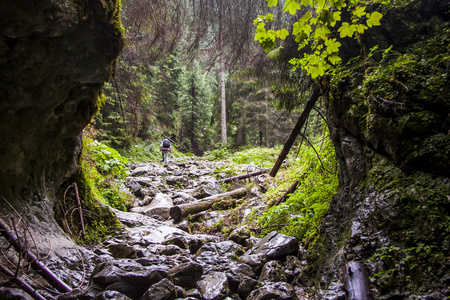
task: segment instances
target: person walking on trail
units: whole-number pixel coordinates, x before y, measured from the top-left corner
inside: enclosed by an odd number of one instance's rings
[[[160,149],[162,152],[162,159],[165,164],[168,164],[168,155],[170,151],[171,153],[171,145],[170,141],[166,138],[162,141]]]

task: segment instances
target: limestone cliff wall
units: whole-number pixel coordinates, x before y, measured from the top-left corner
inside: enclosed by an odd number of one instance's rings
[[[311,267],[305,274],[313,278],[316,285],[328,289],[332,281],[339,283],[342,265],[353,260],[364,262],[369,269],[373,298],[378,299],[403,299],[412,295],[440,293],[436,299],[448,293],[450,269],[448,258],[450,249],[449,222],[450,201],[448,197],[450,193],[450,84],[449,77],[450,7],[448,1],[412,1],[400,8],[388,10],[379,28],[372,28],[362,41],[361,58],[339,78],[330,82],[331,96],[328,102],[328,116],[331,134],[339,161],[341,190],[332,200],[329,211],[322,225],[322,238],[311,253]],[[381,50],[370,55],[370,48],[378,44]],[[383,51],[392,46],[389,52]]]
[[[122,46],[119,15],[120,5],[116,0],[94,0],[90,1],[60,0],[36,0],[12,1],[6,0],[0,8],[0,188],[0,195],[10,201],[21,198],[25,201],[31,201],[31,195],[43,199],[52,188],[58,185],[74,172],[77,166],[77,156],[80,150],[80,134],[97,109],[97,98],[105,81],[110,77],[113,71],[113,64]]]
[[[123,45],[120,20],[120,0],[5,0],[0,7],[0,212],[3,219],[18,217],[12,206],[23,216],[39,248],[52,249],[52,254],[45,264],[58,266],[58,262],[53,260],[55,251],[75,261],[79,260],[78,254],[70,255],[73,243],[68,240],[56,224],[53,211],[54,203],[59,200],[56,196],[56,192],[64,181],[76,171],[78,158],[81,148],[80,134],[98,108],[98,98],[104,83],[113,73],[114,63]]]

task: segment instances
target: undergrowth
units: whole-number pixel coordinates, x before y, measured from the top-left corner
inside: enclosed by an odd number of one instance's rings
[[[160,149],[160,145],[158,141],[150,144],[143,141],[138,141],[137,143],[130,146],[122,150],[121,149],[121,154],[128,159],[129,163],[140,163],[157,162],[161,161],[162,157]],[[174,157],[178,158],[191,155],[189,154],[183,153],[178,150],[175,145],[172,145],[172,151],[169,155],[169,157]]]
[[[300,149],[298,157],[294,162],[290,163],[288,168],[281,169],[277,175],[275,187],[267,191],[266,195],[269,200],[268,205],[273,206],[257,218],[262,235],[266,235],[271,231],[276,230],[281,233],[296,237],[303,242],[313,242],[319,233],[319,226],[323,216],[327,212],[331,198],[338,191],[338,165],[335,156],[334,148],[328,136],[320,136],[310,143],[314,146],[304,143]],[[285,202],[275,205],[277,201],[289,188],[295,181],[298,181],[298,188],[291,194],[290,194]]]
[[[127,211],[131,205],[132,198],[130,194],[123,191],[124,179],[128,174],[125,164],[129,161],[114,149],[101,143],[88,138],[83,138],[83,148],[79,163],[79,168],[77,179],[80,197],[83,204],[84,214],[86,221],[85,226],[86,232],[86,236],[82,243],[89,244],[99,242],[110,235],[114,231],[120,228],[120,224],[107,205],[122,211]]]

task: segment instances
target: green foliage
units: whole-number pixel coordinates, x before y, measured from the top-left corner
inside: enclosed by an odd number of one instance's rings
[[[149,144],[143,141],[138,141],[138,142],[126,148],[121,150],[122,155],[128,159],[132,163],[141,163],[156,162],[160,162],[161,160],[160,141]],[[183,152],[178,151],[175,145],[172,145],[172,151],[169,155],[172,157],[183,157],[190,154],[181,153]]]
[[[122,150],[121,151],[122,155],[128,158],[129,161],[133,163],[142,163],[153,162],[161,160],[161,154],[159,144],[155,143],[151,144],[141,141],[138,142]]]
[[[416,292],[425,292],[420,290],[425,281],[430,282],[434,280],[438,282],[435,270],[445,259],[444,255],[440,252],[439,248],[433,245],[428,245],[420,243],[416,246],[405,249],[395,246],[379,248],[377,253],[367,260],[371,261],[383,267],[370,278],[382,289],[386,291],[391,291],[392,287],[400,282],[408,288],[408,290]]]
[[[205,153],[206,159],[212,161],[223,160],[227,158],[231,155],[229,151],[226,147],[224,147],[222,148],[216,149],[210,152]]]
[[[273,230],[274,225],[278,231],[288,235],[292,235],[305,242],[313,240],[319,235],[319,226],[323,216],[327,212],[331,198],[338,191],[337,164],[333,146],[328,137],[322,137],[322,140],[318,139],[312,143],[317,151],[316,153],[311,146],[303,145],[300,152],[299,158],[286,169],[279,172],[277,187],[272,189],[267,192],[267,196],[272,200],[272,205],[295,181],[299,180],[299,185],[296,191],[288,198],[286,202],[271,208],[266,212],[262,216],[259,220],[259,224],[263,229],[261,233],[264,235]],[[320,160],[316,155],[319,154]]]
[[[126,158],[122,157],[117,151],[99,142],[84,138],[83,141],[83,151],[80,160],[80,177],[84,191],[84,199],[90,202],[98,202],[103,203],[120,210],[126,211],[131,201],[131,197],[121,190],[122,179],[128,175],[124,165],[127,161]]]
[[[272,167],[275,162],[277,157],[281,150],[281,146],[270,148],[263,148],[265,147],[257,148],[253,148],[237,152],[233,154],[231,158],[232,162],[240,164],[250,164],[258,166],[262,168],[267,168]]]
[[[299,10],[306,9],[306,12],[293,24],[292,33],[295,37],[295,41],[299,44],[298,50],[309,48],[310,50],[303,53],[303,58],[294,58],[289,62],[294,66],[294,70],[299,67],[313,78],[322,76],[327,72],[334,69],[340,62],[339,49],[341,45],[333,36],[339,33],[341,38],[347,37],[356,39],[372,26],[379,26],[382,15],[379,11],[366,12],[366,7],[370,2],[366,1],[352,0],[347,1],[343,0],[287,0],[284,5],[284,12],[289,12],[293,17]],[[274,20],[274,16],[270,13],[265,16],[260,15],[254,22],[256,29],[255,41],[256,39],[267,53],[276,45],[276,39],[285,39],[288,34],[286,29],[276,30],[267,30],[264,26]],[[344,9],[351,13],[350,22],[341,22],[341,15]],[[278,5],[278,0],[267,0],[269,7]]]
[[[89,142],[84,145],[91,150],[92,157],[96,164],[99,171],[104,175],[114,175],[118,179],[124,178],[129,175],[127,171],[124,166],[128,161],[127,159],[119,154],[118,151],[101,143],[96,140],[92,141],[94,142]]]

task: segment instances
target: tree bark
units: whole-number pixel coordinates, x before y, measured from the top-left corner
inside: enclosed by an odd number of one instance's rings
[[[10,230],[4,221],[0,218],[0,232],[15,249],[21,255],[30,262],[31,267],[46,280],[56,289],[61,292],[69,292],[73,290],[58,278],[44,265],[39,261],[35,255],[30,252]]]
[[[280,154],[275,164],[270,173],[270,176],[275,177],[282,163],[287,156],[297,136],[300,132],[303,126],[315,104],[319,98],[320,94],[320,88],[317,86],[314,90],[312,95],[310,99],[307,103],[301,115],[300,116],[298,121],[291,133]]]
[[[350,262],[345,265],[343,269],[344,275],[344,287],[346,294],[346,299],[371,300],[370,292],[369,279],[367,270],[364,264],[360,262]]]
[[[297,188],[298,187],[300,182],[299,181],[295,181],[289,188],[277,201],[273,206],[276,206],[280,204],[281,203],[286,201],[288,195],[293,193]]]
[[[179,222],[183,218],[191,214],[194,214],[199,212],[204,211],[212,207],[215,202],[224,198],[229,197],[236,197],[245,195],[247,191],[245,188],[240,188],[235,190],[228,192],[207,197],[200,200],[196,202],[183,204],[177,206],[171,207],[169,213],[171,217],[175,222]]]
[[[221,141],[223,145],[227,145],[227,130],[226,111],[226,99],[225,78],[225,69],[224,54],[222,53],[221,52],[220,61],[221,84]]]
[[[223,37],[223,18],[222,1],[220,0],[218,2],[218,7],[219,29],[219,40],[220,62],[221,86],[221,141],[223,145],[227,145],[227,133],[226,110],[226,101],[225,78],[225,60],[224,56]]]
[[[269,171],[269,169],[261,169],[261,170],[249,173],[236,176],[216,181],[217,183],[221,183],[231,181],[237,179],[243,179],[254,176],[259,175],[265,173]]]

